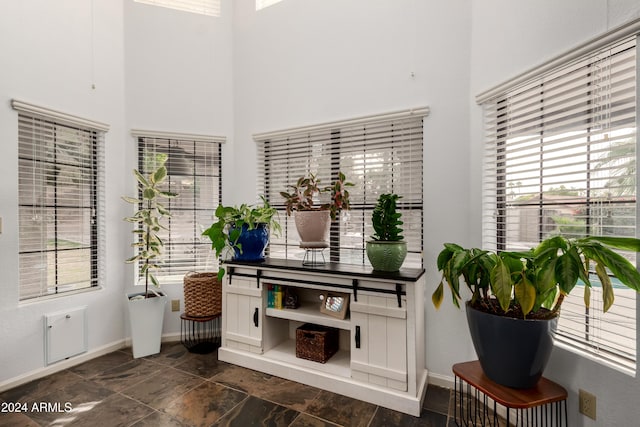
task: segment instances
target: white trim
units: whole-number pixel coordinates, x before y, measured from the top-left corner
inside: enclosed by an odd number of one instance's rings
[[[225,143],[227,138],[223,136],[219,136],[196,134],[174,132],[158,131],[136,129],[132,129],[131,132],[132,136],[137,137],[159,138],[163,139],[184,140],[203,142]]]
[[[454,388],[455,381],[455,377],[447,375],[434,373],[429,370],[428,379],[428,384],[436,386],[450,389]]]
[[[482,104],[500,95],[507,90],[525,82],[541,74],[579,58],[587,54],[592,51],[597,50],[625,37],[640,33],[640,17],[594,38],[569,50],[563,54],[557,56],[541,64],[481,93],[476,96],[476,104]]]
[[[253,134],[253,139],[257,141],[269,139],[275,137],[281,137],[286,135],[307,132],[320,131],[337,127],[353,126],[364,123],[389,121],[406,118],[420,116],[427,117],[430,111],[429,107],[423,107],[413,108],[387,113],[364,116],[352,119],[298,127],[281,130]]]
[[[96,131],[107,132],[110,127],[108,124],[103,123],[73,115],[28,103],[14,99],[11,100],[11,105],[14,110],[27,113],[48,119],[52,119],[61,124],[89,128]]]
[[[113,352],[125,348],[125,341],[121,339],[97,348],[93,350],[38,369],[36,369],[20,376],[12,378],[0,383],[0,392],[2,392],[27,383],[34,380],[59,372],[93,359]]]

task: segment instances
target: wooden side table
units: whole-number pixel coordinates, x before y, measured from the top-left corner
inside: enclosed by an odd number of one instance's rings
[[[486,377],[478,360],[456,364],[452,367],[455,375],[455,393],[454,400],[455,421],[458,426],[465,426],[488,425],[493,426],[504,425],[509,426],[512,421],[511,417],[515,412],[515,426],[567,426],[567,409],[566,405],[567,393],[563,387],[543,377],[534,388],[527,389],[515,389],[500,385]],[[506,408],[505,419],[498,414],[499,405]]]

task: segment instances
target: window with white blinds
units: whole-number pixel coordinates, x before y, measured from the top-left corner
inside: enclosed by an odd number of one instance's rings
[[[404,267],[422,267],[423,217],[423,118],[426,114],[426,110],[397,115],[373,117],[253,136],[258,145],[258,190],[280,213],[279,218],[283,231],[280,237],[272,237],[269,248],[269,257],[302,259],[305,251],[299,248],[299,239],[293,218],[286,216],[281,191],[287,191],[287,185],[294,184],[299,177],[313,173],[321,180],[321,187],[332,183],[341,171],[354,186],[348,188],[350,194],[351,210],[343,212],[331,227],[329,252],[324,254],[330,261],[358,264],[369,264],[365,251],[365,243],[373,233],[371,214],[380,194],[393,192],[401,195],[398,206],[402,215],[404,235],[409,250]]]
[[[157,6],[204,15],[218,17],[220,16],[220,0],[134,0],[135,2]]]
[[[544,72],[483,102],[486,143],[484,155],[483,210],[483,244],[486,249],[509,250],[525,250],[535,246],[540,240],[555,234],[576,237],[595,235],[636,237],[636,73],[637,67],[636,40],[635,35],[595,50],[586,55]],[[592,291],[590,308],[586,308],[579,287],[563,302],[556,339],[599,358],[629,369],[636,369],[636,294],[622,285],[615,287],[615,303],[607,313],[602,313],[602,298],[596,274],[591,274]],[[635,253],[621,253],[635,264]]]
[[[164,224],[169,230],[162,230],[159,234],[165,245],[163,253],[163,266],[154,274],[161,283],[177,283],[182,281],[185,274],[192,271],[203,272],[218,271],[217,261],[208,238],[201,233],[212,224],[214,211],[221,202],[221,152],[224,139],[219,137],[189,138],[189,136],[150,134],[152,132],[134,131],[138,146],[138,169],[146,176],[157,168],[155,160],[158,154],[169,155],[166,164],[168,175],[163,190],[178,193],[178,197],[164,200],[163,204],[171,213],[171,218]]]
[[[47,111],[14,101],[13,106],[18,112],[18,163],[19,293],[21,300],[29,299],[95,287],[102,281],[102,252],[104,233],[103,135],[106,127],[95,128],[83,122],[79,123],[72,117],[57,113],[49,115]]]

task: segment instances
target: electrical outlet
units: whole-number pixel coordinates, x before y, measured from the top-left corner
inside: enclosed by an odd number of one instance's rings
[[[171,306],[172,312],[175,312],[180,310],[180,300],[178,299],[173,299],[175,300],[171,300]]]
[[[579,412],[596,421],[596,396],[581,389],[579,389]]]

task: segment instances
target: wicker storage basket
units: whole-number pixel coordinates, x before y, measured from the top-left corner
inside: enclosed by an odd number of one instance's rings
[[[222,310],[222,293],[221,284],[217,279],[217,273],[210,272],[200,273],[191,272],[184,276],[184,288],[183,286],[185,314],[191,317],[205,317],[219,315]]]
[[[324,363],[337,352],[339,343],[338,329],[308,323],[301,326],[296,329],[296,357],[322,363]]]

